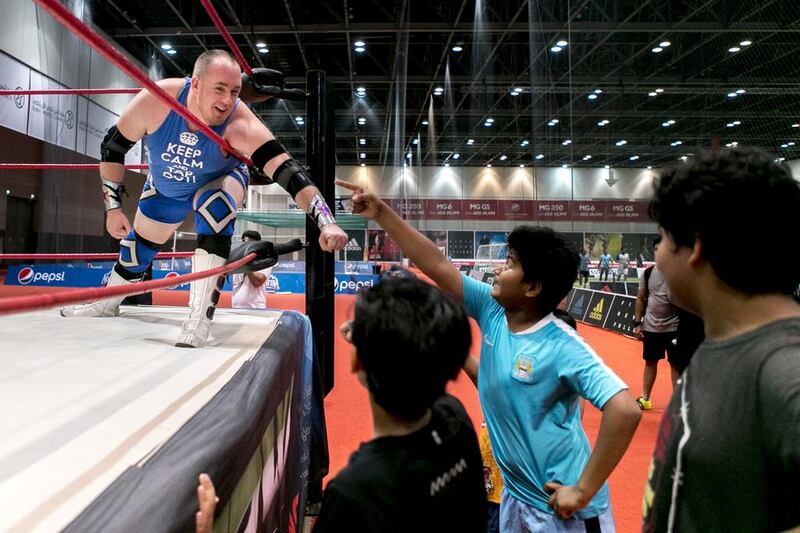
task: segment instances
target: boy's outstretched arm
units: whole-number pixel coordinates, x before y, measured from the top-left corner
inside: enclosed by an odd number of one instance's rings
[[[444,291],[456,297],[460,302],[463,298],[463,288],[461,274],[448,260],[434,243],[401,218],[394,210],[374,194],[366,192],[360,187],[341,180],[336,180],[336,185],[352,191],[352,212],[374,221],[383,228],[392,239],[398,244],[404,255],[412,261]]]
[[[548,504],[560,518],[567,519],[576,511],[586,506],[601,487],[623,456],[633,436],[641,418],[641,412],[638,406],[627,390],[622,390],[606,402],[603,408],[601,423],[595,447],[576,485],[565,486],[553,481],[546,483],[544,487],[545,491],[552,494]]]

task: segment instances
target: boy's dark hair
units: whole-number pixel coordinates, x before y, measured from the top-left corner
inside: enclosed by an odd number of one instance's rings
[[[523,281],[528,282],[539,281],[543,287],[536,300],[540,311],[546,314],[552,312],[569,291],[577,277],[580,260],[577,251],[576,245],[563,235],[545,227],[519,226],[508,235],[508,246],[515,252],[524,272]]]
[[[655,250],[656,246],[660,244],[662,240],[662,237],[659,235],[652,239],[652,242],[651,249]]]
[[[242,233],[242,239],[248,238],[253,240],[254,241],[261,241],[261,235],[258,231],[252,230],[247,230]]]
[[[376,403],[394,416],[411,420],[419,418],[445,391],[446,383],[457,376],[467,357],[471,343],[471,331],[465,308],[439,289],[417,279],[388,277],[373,287],[361,291],[357,297],[352,328],[352,342],[365,371],[368,387]]]
[[[780,293],[790,295],[800,282],[800,271],[797,267],[800,244],[800,233],[797,229],[800,210],[800,184],[793,179],[787,167],[774,161],[771,155],[758,149],[740,147],[716,153],[705,151],[685,163],[664,171],[655,185],[655,194],[649,208],[650,217],[666,231],[678,246],[693,247],[697,235],[703,243],[703,255],[709,262],[717,276],[730,287],[748,294]],[[770,264],[768,273],[754,271],[752,262],[743,260],[744,248],[757,244],[761,249],[787,251],[779,260]]]

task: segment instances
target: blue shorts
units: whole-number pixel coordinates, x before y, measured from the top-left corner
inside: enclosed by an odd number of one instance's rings
[[[209,183],[202,184],[193,194],[174,198],[160,194],[153,185],[152,179],[149,175],[139,199],[138,210],[149,219],[168,224],[176,224],[182,222],[194,208],[195,193],[205,188]],[[227,175],[240,183],[246,191],[249,183],[249,174],[246,166],[241,165]]]
[[[580,519],[576,517],[566,520],[562,520],[553,514],[541,511],[534,507],[518,500],[509,494],[507,490],[503,490],[500,507],[500,532],[505,533],[591,533],[615,533],[615,526],[610,505],[600,516],[587,519]]]

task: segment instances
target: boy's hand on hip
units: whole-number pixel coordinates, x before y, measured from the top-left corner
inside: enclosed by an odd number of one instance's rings
[[[545,492],[551,494],[548,505],[554,512],[557,516],[563,520],[569,519],[575,511],[582,509],[587,506],[591,498],[581,489],[576,485],[565,486],[553,481],[545,483],[544,488]]]

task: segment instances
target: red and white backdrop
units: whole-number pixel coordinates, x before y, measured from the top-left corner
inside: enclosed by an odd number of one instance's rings
[[[412,220],[451,220],[484,221],[557,221],[626,222],[643,223],[650,222],[647,212],[648,202],[639,200],[538,200],[490,199],[417,199],[386,198],[387,203],[405,218]]]

